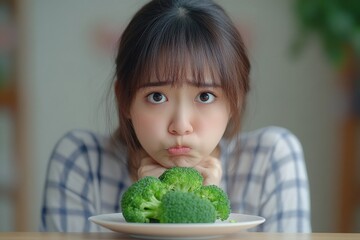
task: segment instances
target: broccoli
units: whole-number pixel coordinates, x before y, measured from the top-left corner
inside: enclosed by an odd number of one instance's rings
[[[160,223],[211,223],[215,222],[216,218],[216,211],[214,207],[209,200],[203,199],[195,194],[190,192],[174,191],[168,191],[164,196],[160,205]]]
[[[148,176],[139,180],[129,187],[122,197],[121,206],[125,220],[128,222],[132,222],[145,223],[156,221],[158,218],[158,208],[161,202],[162,197],[167,191],[165,186],[159,179],[155,177]]]
[[[203,177],[196,169],[188,167],[175,167],[166,170],[159,178],[147,176],[137,181],[126,190],[121,199],[121,205],[123,216],[127,222],[148,223],[213,223],[217,219],[225,220],[229,217],[230,211],[230,203],[227,194],[220,188],[214,185],[203,186]]]
[[[203,184],[203,178],[201,174],[195,169],[190,167],[172,167],[174,168],[167,169],[159,178],[164,184],[168,186],[169,190],[177,190],[185,192],[193,192],[200,188]]]
[[[215,185],[206,185],[208,186],[203,186],[194,193],[202,198],[208,200],[212,203],[216,210],[217,219],[226,220],[229,216],[231,210],[230,206],[230,202],[228,197],[226,193],[219,187]]]

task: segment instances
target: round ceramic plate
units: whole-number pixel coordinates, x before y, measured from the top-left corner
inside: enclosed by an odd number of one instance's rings
[[[213,223],[183,224],[141,223],[128,223],[126,221],[121,213],[114,213],[110,214],[104,214],[90,217],[89,220],[101,226],[116,232],[128,234],[138,238],[155,239],[182,239],[187,238],[192,239],[199,238],[203,239],[208,238],[213,238],[251,228],[263,223],[265,219],[261,217],[257,216],[232,213],[226,221],[217,221]]]

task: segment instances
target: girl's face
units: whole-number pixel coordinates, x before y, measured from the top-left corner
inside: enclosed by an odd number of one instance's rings
[[[196,165],[204,158],[212,154],[223,135],[230,117],[230,111],[227,98],[226,98],[222,89],[219,85],[214,84],[212,79],[207,78],[204,84],[199,87],[191,80],[186,80],[179,86],[172,86],[170,82],[151,81],[147,84],[142,86],[137,92],[130,108],[130,117],[136,134],[140,143],[146,152],[157,162],[166,168],[177,166],[186,167],[192,167]]]

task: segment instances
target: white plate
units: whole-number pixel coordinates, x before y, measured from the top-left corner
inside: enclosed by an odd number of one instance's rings
[[[128,223],[126,221],[121,213],[113,213],[111,214],[104,214],[90,217],[89,220],[101,226],[116,232],[125,233],[139,238],[156,239],[178,239],[191,238],[189,239],[199,238],[203,239],[208,238],[219,237],[219,236],[233,233],[254,227],[264,222],[264,218],[257,216],[231,213],[227,221],[217,221],[213,223],[185,224],[140,223]]]

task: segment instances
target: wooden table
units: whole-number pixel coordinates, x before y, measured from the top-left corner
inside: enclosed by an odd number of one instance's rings
[[[228,235],[221,238],[217,238],[215,239],[232,240],[360,240],[360,233],[322,233],[302,234],[268,233],[253,233],[241,232],[234,235]],[[112,239],[127,240],[132,240],[136,239],[125,235],[114,233],[92,233],[88,234],[76,233],[47,233],[29,232],[31,233],[23,232],[12,232],[6,233],[4,232],[0,233],[0,240],[86,240],[108,240]]]

